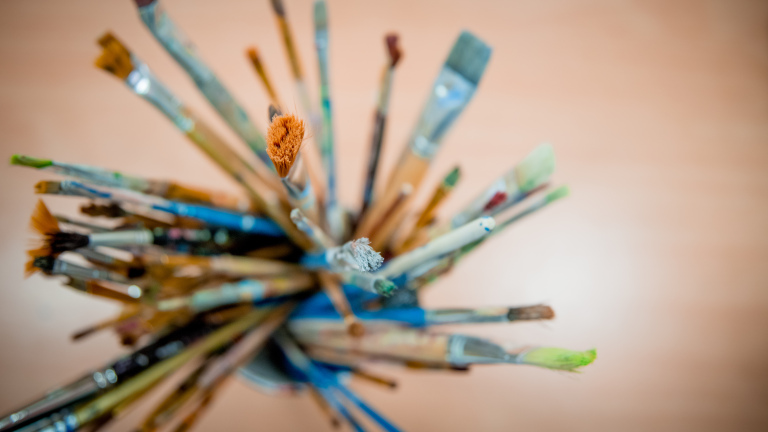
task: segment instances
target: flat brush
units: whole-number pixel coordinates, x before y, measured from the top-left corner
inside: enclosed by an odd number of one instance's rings
[[[278,179],[270,172],[256,169],[244,160],[207,126],[200,121],[152,74],[147,66],[136,57],[120,42],[112,34],[107,33],[98,41],[103,49],[102,55],[96,60],[96,65],[124,81],[133,92],[152,104],[164,114],[195,144],[246,190],[258,210],[263,211],[285,230],[295,243],[304,248],[310,247],[307,239],[293,226],[283,206],[283,198],[278,192],[282,192]]]
[[[267,139],[267,152],[286,190],[291,207],[300,209],[309,218],[316,223],[320,221],[320,212],[309,174],[300,152],[304,138],[305,126],[303,121],[290,114],[280,115],[271,116]]]
[[[243,211],[248,209],[248,203],[238,197],[220,192],[212,192],[170,181],[148,179],[88,165],[73,164],[16,154],[11,157],[10,164],[29,167],[52,172],[60,175],[77,178],[97,185],[132,190],[150,195],[187,202],[203,204]]]
[[[126,305],[134,305],[140,303],[140,295],[142,292],[138,286],[132,285],[125,289],[125,292],[119,291],[103,285],[96,280],[82,279],[74,277],[69,277],[71,278],[64,284],[79,291],[92,295],[118,301]]]
[[[363,192],[363,197],[359,217],[365,214],[373,199],[373,196],[381,151],[390,99],[394,69],[402,56],[402,53],[398,45],[398,38],[397,34],[389,34],[385,36],[385,41],[388,57],[382,72],[377,102],[376,110],[374,116],[374,126],[367,170]]]
[[[402,207],[397,213],[388,219],[386,224],[376,231],[375,235],[371,231],[374,222],[379,221],[384,210],[378,202],[388,202],[388,196],[397,194],[402,184],[409,183],[417,190],[442,142],[447,132],[470,101],[484,72],[491,53],[491,48],[481,40],[468,32],[462,32],[452,49],[435,82],[426,105],[406,147],[395,169],[390,175],[384,191],[364,216],[354,236],[366,236],[371,238],[374,247],[380,248],[383,243],[389,239],[392,233],[400,224],[407,211],[407,205]]]
[[[266,142],[263,134],[255,127],[242,107],[224,86],[211,69],[199,56],[195,47],[187,37],[176,25],[158,1],[136,0],[140,17],[155,38],[187,73],[204,96],[223,119],[260,159],[261,163],[259,169],[269,167],[269,160],[266,154]]]
[[[320,94],[322,118],[322,125],[320,139],[320,152],[323,166],[326,176],[326,187],[327,185],[325,217],[332,238],[337,241],[341,241],[345,236],[348,229],[347,222],[347,215],[337,201],[336,184],[336,166],[334,150],[334,139],[330,91],[329,64],[329,58],[328,51],[329,47],[327,13],[327,8],[325,0],[315,0],[314,7],[315,43],[317,53],[320,87]]]
[[[247,51],[247,55],[266,91],[272,104],[278,107],[285,107],[280,101],[270,79],[256,47],[250,47]]]

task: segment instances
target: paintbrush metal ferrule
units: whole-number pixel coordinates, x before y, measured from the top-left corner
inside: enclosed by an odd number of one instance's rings
[[[312,242],[314,246],[314,251],[318,252],[326,249],[335,247],[336,243],[331,238],[328,234],[313,222],[304,214],[298,209],[294,208],[291,212],[290,216],[292,221],[300,231],[302,231]]]
[[[484,72],[491,55],[491,48],[477,37],[466,31],[461,33],[450,53],[434,84],[428,100],[410,140],[410,149],[417,155],[425,159],[432,159],[436,153],[445,134],[471,99]]]
[[[270,166],[266,151],[266,142],[264,136],[255,127],[244,110],[219,80],[210,68],[202,61],[192,43],[170,18],[158,1],[154,1],[147,4],[139,4],[138,8],[140,17],[147,27],[157,40],[187,73],[209,102],[225,121],[246,143],[266,166]]]

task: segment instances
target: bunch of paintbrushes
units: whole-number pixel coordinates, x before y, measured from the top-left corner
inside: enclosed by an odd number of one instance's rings
[[[395,381],[368,371],[371,362],[387,362],[411,368],[465,370],[475,364],[524,364],[571,372],[594,361],[595,352],[494,342],[467,334],[439,331],[441,324],[500,323],[553,319],[554,311],[547,305],[436,309],[419,305],[419,290],[449,272],[459,259],[515,222],[568,194],[566,186],[548,189],[555,165],[552,146],[540,145],[449,218],[439,211],[461,179],[459,166],[447,173],[421,207],[413,201],[446,136],[474,95],[491,55],[491,48],[470,32],[462,32],[448,54],[395,169],[378,182],[395,68],[403,58],[397,34],[385,35],[385,58],[374,116],[369,162],[359,211],[343,207],[337,197],[336,147],[331,99],[329,51],[332,39],[326,2],[314,1],[315,43],[319,74],[319,109],[312,103],[283,2],[271,1],[303,114],[286,112],[256,48],[246,51],[272,105],[250,118],[156,0],[136,0],[141,19],[245,145],[239,150],[212,131],[138,57],[110,32],[97,39],[102,51],[95,64],[124,82],[130,91],[149,102],[242,188],[243,195],[233,195],[161,179],[150,179],[98,167],[14,154],[10,163],[61,176],[35,184],[37,195],[66,195],[82,201],[80,217],[55,214],[40,199],[30,219],[38,244],[30,251],[26,271],[60,279],[67,287],[122,305],[119,315],[74,332],[75,341],[100,331],[112,331],[130,352],[0,419],[0,431],[94,430],[108,425],[171,375],[179,384],[150,411],[138,430],[185,430],[192,427],[227,379],[237,372],[260,388],[273,393],[307,392],[335,426],[345,425],[362,431],[361,414],[383,430],[400,430],[350,389],[346,375],[393,389]],[[310,135],[319,143],[307,146]]]

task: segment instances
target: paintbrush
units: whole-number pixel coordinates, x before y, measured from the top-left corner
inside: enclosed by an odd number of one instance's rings
[[[390,99],[394,69],[402,56],[402,52],[398,45],[398,38],[397,34],[389,34],[385,36],[385,42],[387,49],[388,58],[382,72],[377,102],[376,110],[374,116],[374,126],[368,165],[363,192],[363,197],[358,219],[362,218],[373,200],[373,195],[375,188],[376,176],[378,168]]]
[[[494,219],[486,216],[476,219],[433,240],[421,247],[397,256],[388,262],[376,275],[392,279],[418,266],[455,251],[488,235],[496,226]]]
[[[320,134],[320,151],[322,162],[326,177],[326,185],[327,189],[325,218],[331,237],[338,242],[344,238],[348,229],[348,221],[346,212],[342,209],[337,200],[336,185],[336,173],[334,149],[334,140],[329,78],[328,51],[329,46],[328,33],[327,8],[325,0],[315,0],[314,7],[315,42],[318,60],[321,109],[323,122]]]
[[[424,309],[419,307],[399,308],[385,308],[374,311],[357,311],[356,316],[363,321],[367,328],[377,325],[405,325],[411,327],[425,327],[438,325],[455,324],[500,323],[519,321],[554,319],[554,312],[549,306],[543,305],[517,307],[494,307],[471,309]],[[290,328],[299,331],[306,326],[337,331],[344,329],[338,317],[333,311],[323,310],[307,311],[302,309],[301,313],[293,315],[289,324]]]
[[[195,47],[187,37],[175,24],[157,0],[135,0],[141,19],[156,39],[185,71],[208,101],[224,120],[260,159],[259,168],[269,169],[270,164],[266,152],[266,142],[264,136],[249,119],[247,113],[224,86],[207,64],[200,58]]]
[[[267,137],[268,143],[267,152],[286,190],[291,207],[300,209],[309,218],[316,223],[320,221],[320,212],[312,184],[300,151],[303,143],[305,126],[303,121],[291,114],[281,115],[273,105],[269,110],[276,113],[271,118]]]
[[[238,197],[220,192],[212,192],[171,181],[150,179],[139,177],[88,165],[66,163],[47,159],[41,159],[23,155],[12,155],[10,163],[14,165],[24,166],[56,173],[60,175],[77,178],[98,185],[117,188],[128,189],[147,194],[180,201],[203,204],[235,210],[243,211],[249,209],[249,204]]]
[[[285,107],[280,101],[260,57],[259,52],[255,47],[250,47],[247,51],[247,55],[250,60],[266,91],[272,104],[278,107]]]
[[[157,308],[162,311],[173,310],[183,308],[187,308],[196,313],[227,305],[246,302],[251,303],[271,298],[287,296],[308,290],[316,285],[316,279],[309,273],[301,273],[288,277],[269,279],[246,279],[236,282],[222,284],[216,288],[196,290],[191,296],[162,299],[157,302]]]
[[[271,172],[264,172],[255,169],[238,155],[208,127],[201,122],[162,84],[156,79],[147,66],[136,57],[112,35],[107,33],[98,42],[103,48],[102,55],[96,60],[96,65],[123,80],[134,93],[151,103],[162,112],[194,143],[243,187],[255,203],[257,210],[263,211],[285,230],[289,237],[301,247],[309,247],[308,241],[292,224],[283,205],[282,196],[277,191],[283,192],[278,180]]]
[[[526,364],[558,370],[573,371],[592,362],[596,356],[595,351],[574,351],[557,348],[522,346],[506,349],[493,342],[473,336],[458,334],[440,334],[411,329],[397,328],[382,330],[371,330],[360,336],[354,338],[343,332],[306,327],[302,327],[300,331],[292,328],[292,333],[300,344],[321,347],[342,351],[360,352],[372,357],[402,361],[412,361],[428,364],[465,366],[473,364],[486,364],[503,363]]]
[[[456,185],[460,177],[460,170],[457,165],[445,177],[442,182],[438,185],[424,209],[420,213],[412,229],[406,233],[405,239],[395,249],[396,253],[402,253],[413,248],[421,236],[419,232],[434,221],[436,211],[440,204],[445,200]]]
[[[235,212],[224,209],[177,202],[128,190],[109,189],[71,180],[57,181],[40,181],[35,186],[35,192],[39,194],[45,194],[77,196],[95,199],[104,199],[140,205],[152,210],[168,213],[175,216],[194,219],[204,222],[213,226],[218,226],[253,234],[279,237],[284,235],[283,228],[271,220],[255,216],[251,214]]]
[[[462,32],[452,49],[434,84],[425,107],[395,170],[390,175],[383,192],[362,219],[355,236],[369,236],[375,248],[379,248],[389,239],[392,232],[400,223],[407,209],[406,204],[379,229],[372,233],[373,223],[379,220],[384,210],[378,202],[388,202],[388,196],[396,195],[403,184],[410,183],[414,189],[418,188],[446,133],[467,105],[474,93],[490,57],[491,49],[487,44],[468,32]]]
[[[289,62],[290,68],[296,87],[300,102],[306,115],[313,119],[317,117],[313,108],[307,87],[305,81],[303,72],[290,27],[287,17],[286,10],[282,0],[271,0],[271,5],[275,15],[281,35],[281,39]],[[312,120],[313,126],[317,121]],[[319,130],[316,126],[315,131]]]

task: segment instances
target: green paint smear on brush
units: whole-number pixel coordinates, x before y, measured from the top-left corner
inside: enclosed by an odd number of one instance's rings
[[[566,197],[570,194],[570,190],[568,186],[561,186],[553,191],[548,193],[545,198],[547,204],[562,198]]]
[[[22,155],[15,154],[11,156],[10,163],[14,165],[26,166],[36,168],[38,169],[47,167],[53,165],[53,160],[40,159]]]
[[[374,287],[377,292],[381,295],[386,296],[391,296],[392,292],[396,287],[394,283],[388,280],[378,280],[374,282]]]
[[[553,149],[551,145],[546,143],[538,146],[521,162],[515,168],[519,187],[522,192],[527,192],[547,182],[552,175],[555,169],[555,158]]]
[[[556,370],[573,371],[581,367],[591,364],[596,358],[596,349],[584,351],[576,351],[559,348],[537,348],[523,354],[522,363]]]
[[[457,166],[446,176],[443,182],[444,187],[449,188],[453,188],[456,184],[460,178],[460,168]]]

